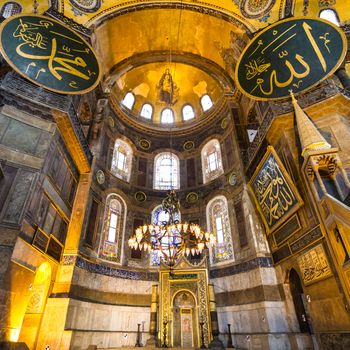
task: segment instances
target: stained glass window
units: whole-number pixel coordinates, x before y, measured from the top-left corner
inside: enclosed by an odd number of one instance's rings
[[[146,119],[152,119],[153,109],[152,105],[146,103],[146,104],[143,105],[141,111],[140,116]]]
[[[111,171],[115,176],[129,182],[131,170],[132,156],[133,155],[132,150],[129,144],[121,139],[117,139],[115,143],[112,160],[111,167]]]
[[[223,173],[223,169],[222,162],[220,144],[217,139],[213,139],[206,144],[203,148],[201,152],[202,165],[203,173],[203,178],[204,184],[214,179],[219,176]]]
[[[203,111],[206,111],[210,109],[213,105],[213,103],[209,95],[206,94],[201,97],[201,100],[200,100]]]
[[[194,111],[191,105],[185,105],[182,110],[183,120],[185,121],[193,119],[195,116]]]
[[[207,206],[207,220],[209,231],[213,233],[216,237],[217,243],[211,250],[211,262],[216,263],[233,259],[233,252],[231,231],[229,217],[228,212],[227,199],[223,196],[217,196],[210,201]]]
[[[106,200],[106,203],[104,216],[102,233],[101,238],[101,242],[99,252],[99,257],[105,260],[107,260],[120,263],[122,255],[122,240],[123,235],[124,225],[126,210],[126,206],[123,200],[119,195],[115,194],[109,194]]]
[[[126,107],[131,110],[133,106],[135,101],[135,97],[133,93],[132,92],[128,92],[125,96],[123,100],[122,99],[122,104]]]
[[[179,189],[179,161],[178,157],[174,154],[169,152],[159,153],[155,158],[154,165],[154,188],[162,190],[175,189]]]
[[[169,214],[164,211],[161,205],[158,205],[152,212],[152,224],[155,225],[162,225],[163,222],[167,222],[169,219]],[[158,266],[160,263],[160,257],[158,256],[158,252],[151,252],[150,261],[150,265],[153,266]],[[181,220],[181,216],[180,212],[178,212],[174,214],[174,219],[175,221],[179,221]],[[167,237],[164,237],[163,241],[166,245],[166,241]]]

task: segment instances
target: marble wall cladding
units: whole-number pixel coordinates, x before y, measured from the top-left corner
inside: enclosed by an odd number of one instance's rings
[[[83,350],[87,349],[89,345],[97,345],[97,349],[104,348],[113,348],[120,347],[124,348],[129,347],[134,348],[137,340],[137,332],[95,332],[73,331],[70,349],[75,350]],[[150,336],[148,332],[142,332],[141,338],[141,342],[144,346]]]
[[[150,307],[141,307],[113,305],[106,305],[82,301],[71,299],[69,304],[65,327],[66,330],[75,330],[117,332],[136,332],[138,323],[142,324],[143,323],[146,330],[149,330],[150,311]]]
[[[2,221],[8,223],[15,224],[19,224],[23,210],[27,200],[30,189],[35,178],[35,173],[28,171],[22,169],[17,176],[15,180],[16,182],[13,190],[7,203],[5,207],[3,216]]]
[[[286,319],[284,303],[280,301],[263,302],[244,305],[238,305],[226,307],[217,307],[219,327],[221,333],[227,329],[227,324],[231,324],[231,330],[233,334],[238,333],[253,333],[288,332],[289,330]]]
[[[123,293],[130,294],[151,294],[151,286],[156,282],[152,281],[134,280],[129,280],[112,276],[108,276],[91,272],[89,271],[78,268],[75,268],[72,283],[79,286],[86,287],[90,289],[94,289],[105,292]]]
[[[141,324],[141,329],[143,332],[143,341],[145,342],[148,338],[150,307],[138,307],[118,306],[104,305],[74,300],[70,300],[65,327],[65,330],[69,330],[73,331],[72,336],[71,349],[85,349],[90,345],[96,345],[100,348],[104,348],[130,346],[134,346],[136,342],[137,328],[137,324]]]
[[[45,156],[51,137],[51,135],[48,131],[42,130],[40,128],[27,124],[23,122],[4,115],[0,113],[0,143],[7,147],[32,155],[36,156],[41,158]]]
[[[314,349],[312,342],[311,337],[305,334],[252,334],[248,335],[244,334],[236,334],[232,336],[233,344],[236,348],[243,349],[275,350]]]
[[[273,268],[257,268],[250,271],[244,272],[230,276],[218,278],[212,278],[210,282],[214,284],[215,292],[216,294],[224,292],[243,290],[256,287],[262,285],[277,285],[277,279],[275,271]]]

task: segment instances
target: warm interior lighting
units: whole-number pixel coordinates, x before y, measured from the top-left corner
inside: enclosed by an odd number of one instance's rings
[[[213,234],[202,231],[199,225],[186,223],[182,223],[175,219],[175,215],[179,210],[179,203],[175,191],[172,189],[162,203],[162,208],[164,212],[168,213],[169,217],[167,221],[164,221],[157,225],[147,224],[137,228],[134,235],[128,241],[130,249],[138,249],[150,252],[157,252],[158,256],[162,258],[162,261],[170,267],[173,267],[180,257],[199,254],[206,248],[212,247],[215,243],[215,238]]]
[[[20,331],[20,329],[18,328],[13,328],[9,330],[9,340],[12,342],[17,342],[19,337]]]

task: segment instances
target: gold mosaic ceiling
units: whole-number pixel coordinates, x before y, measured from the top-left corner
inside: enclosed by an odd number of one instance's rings
[[[350,19],[350,7],[347,0],[208,0],[204,1],[184,0],[179,1],[147,0],[134,1],[112,0],[52,0],[52,4],[60,12],[77,22],[94,30],[95,34],[92,40],[103,69],[105,91],[110,91],[120,100],[127,91],[138,91],[134,112],[136,115],[140,106],[147,100],[160,111],[163,105],[157,100],[157,86],[164,71],[169,67],[177,86],[179,96],[178,101],[172,106],[180,115],[181,106],[187,102],[193,106],[196,113],[200,113],[197,94],[193,92],[199,82],[205,85],[214,102],[219,100],[223,94],[232,92],[234,88],[233,71],[240,52],[254,32],[286,16],[291,12],[295,16],[317,17],[322,8],[331,7],[337,10],[343,23]],[[49,8],[48,0],[37,0],[35,5],[38,13],[43,13]],[[23,12],[30,13],[34,11],[33,0],[20,1],[23,7]],[[140,90],[140,86],[147,87],[149,93]],[[7,1],[0,0],[1,5]]]

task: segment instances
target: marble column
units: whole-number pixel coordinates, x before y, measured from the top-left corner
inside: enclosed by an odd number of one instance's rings
[[[150,325],[150,327],[149,332],[151,336],[147,341],[146,344],[147,347],[151,347],[154,348],[157,344],[157,309],[158,305],[157,301],[158,295],[158,285],[152,285],[151,304]]]
[[[209,284],[208,286],[209,292],[209,304],[210,310],[211,326],[213,338],[212,342],[209,344],[209,348],[214,349],[224,349],[223,343],[221,341],[218,337],[220,332],[219,331],[218,318],[216,306],[215,293],[213,284]]]

